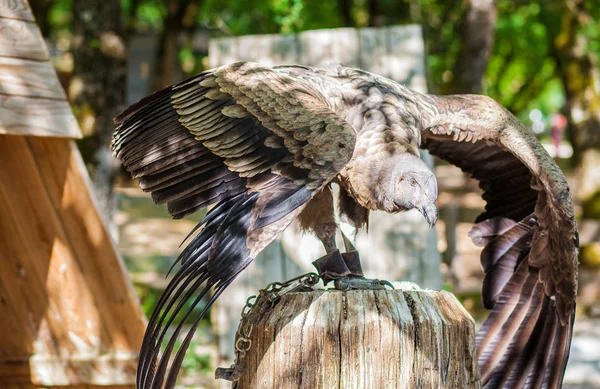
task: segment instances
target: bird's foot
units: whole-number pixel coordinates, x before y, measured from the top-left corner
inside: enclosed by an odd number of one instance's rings
[[[384,289],[387,285],[393,289],[393,285],[389,282],[375,279],[369,279],[365,278],[361,267],[359,255],[357,251],[352,251],[340,254],[339,250],[335,250],[320,258],[312,263],[317,269],[325,285],[334,280],[334,287],[339,290],[345,291],[355,289],[369,289],[371,290]]]
[[[384,280],[374,279],[370,279],[363,277],[347,276],[334,280],[334,285],[335,289],[342,291],[355,290],[381,290],[386,289],[386,286],[392,289],[395,289],[391,282]]]

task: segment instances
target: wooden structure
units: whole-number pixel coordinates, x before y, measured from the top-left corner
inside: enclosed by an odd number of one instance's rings
[[[376,388],[446,388],[467,389],[480,388],[475,347],[475,329],[473,319],[451,293],[420,290],[335,291],[318,291],[285,294],[274,309],[266,313],[254,328],[251,338],[251,346],[245,360],[247,367],[235,389],[282,388],[326,389],[331,388],[359,389]]]
[[[145,326],[145,319],[112,241],[93,202],[87,172],[73,139],[82,136],[50,61],[47,49],[26,0],[0,1],[0,312],[0,388],[25,389],[56,385],[81,389],[104,388],[133,388],[137,356]]]
[[[242,60],[271,64],[303,64],[317,66],[321,64],[335,62],[358,67],[388,77],[419,91],[426,92],[423,40],[420,25],[360,29],[348,28],[308,31],[293,35],[260,35],[213,39],[209,44],[209,66],[214,67]],[[437,236],[435,230],[429,230],[421,215],[416,211],[403,214],[391,215],[381,212],[371,212],[369,234],[360,231],[357,240],[357,247],[361,254],[363,269],[368,277],[384,277],[391,280],[408,279],[428,288],[438,289],[442,286],[439,268],[441,260],[437,247]],[[274,281],[283,281],[315,269],[310,262],[325,254],[320,241],[309,235],[302,235],[292,228],[287,229],[279,240],[270,245],[240,276],[224,293],[217,303],[212,313],[219,344],[220,364],[226,364],[232,360],[234,339],[240,313],[246,297]]]

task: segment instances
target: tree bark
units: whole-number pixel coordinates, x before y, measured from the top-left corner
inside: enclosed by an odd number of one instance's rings
[[[462,22],[461,27],[462,45],[458,54],[452,71],[453,77],[451,81],[444,87],[443,94],[471,93],[478,94],[482,91],[483,78],[489,60],[493,45],[495,28],[497,17],[496,0],[469,0],[467,11]]]
[[[111,155],[110,144],[114,128],[113,117],[125,108],[126,100],[126,46],[124,38],[120,4],[119,0],[80,0],[73,5],[73,48],[74,68],[69,90],[69,96],[74,105],[74,110],[86,137],[81,143],[82,152],[88,163],[101,213],[108,221],[113,217],[113,184],[119,169],[119,164]]]

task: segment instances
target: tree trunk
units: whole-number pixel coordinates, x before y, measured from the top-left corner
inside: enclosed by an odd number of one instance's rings
[[[561,32],[554,39],[555,58],[561,74],[566,98],[564,112],[568,120],[567,131],[569,139],[573,148],[573,162],[577,168],[578,188],[578,195],[580,200],[584,201],[592,199],[600,186],[600,174],[597,167],[600,162],[600,118],[600,74],[596,59],[589,48],[589,37],[581,31],[591,20],[590,12],[594,2],[581,0],[572,0],[565,3],[562,12]],[[588,207],[584,206],[584,218]]]
[[[355,23],[352,14],[352,0],[338,0],[338,5],[341,13],[344,26],[349,27],[354,27]]]
[[[151,92],[157,91],[170,85],[177,81],[178,59],[179,46],[178,41],[182,33],[194,25],[201,1],[197,0],[170,0],[167,4],[168,14],[163,24],[163,28],[159,37],[158,47],[155,55],[153,71],[153,75],[151,79]]]
[[[482,80],[487,67],[493,45],[495,28],[497,17],[496,0],[468,0],[468,7],[461,26],[462,45],[456,59],[452,73],[453,76],[451,82],[447,84],[443,91],[444,94],[470,93],[479,94],[482,90]]]
[[[113,184],[119,169],[119,164],[111,155],[110,144],[114,128],[113,117],[124,109],[126,101],[126,48],[123,32],[120,3],[118,0],[80,0],[73,7],[73,46],[74,68],[69,91],[70,98],[74,105],[74,109],[86,137],[81,143],[83,156],[87,159],[94,185],[100,211],[108,221],[113,213]]]
[[[369,27],[375,27],[381,24],[378,22],[380,21],[379,8],[379,4],[378,0],[369,0],[368,3],[368,11],[369,15],[368,24]]]
[[[248,366],[235,387],[241,389],[262,387],[323,389],[332,388],[449,388],[464,389],[481,388],[475,353],[475,329],[473,320],[456,299],[448,292],[397,289],[393,290],[326,291],[322,290],[287,294],[254,325],[249,341],[250,348],[241,363]]]

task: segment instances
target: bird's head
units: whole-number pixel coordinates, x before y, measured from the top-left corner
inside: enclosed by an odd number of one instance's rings
[[[378,208],[393,213],[416,209],[422,214],[431,228],[437,223],[438,213],[435,204],[438,194],[437,181],[433,173],[421,159],[411,154],[392,156],[381,161],[378,170],[371,175],[378,181],[372,183],[377,198]]]

